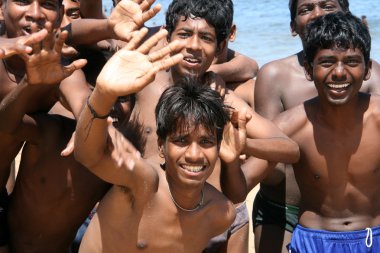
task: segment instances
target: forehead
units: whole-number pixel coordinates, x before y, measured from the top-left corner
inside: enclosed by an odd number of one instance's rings
[[[182,120],[176,123],[176,131],[175,131],[169,135],[172,136],[179,136],[177,135],[184,136],[197,137],[208,136],[208,137],[212,136],[216,136],[216,129],[212,127],[212,128],[206,126],[202,124],[197,124],[192,121],[194,120]]]
[[[315,4],[325,4],[332,3],[337,5],[340,6],[339,1],[337,0],[298,0],[297,3],[297,7],[302,5]]]
[[[178,20],[176,25],[175,30],[185,30],[194,31],[205,32],[215,36],[216,35],[215,28],[206,21],[205,19],[197,17],[187,17],[181,16]]]
[[[362,52],[359,48],[352,48],[354,47],[346,48],[338,47],[334,46],[333,48],[325,49],[319,49],[316,54],[315,59],[323,58],[327,57],[336,58],[355,57],[364,57],[363,53]]]
[[[62,2],[65,8],[73,8],[78,7],[80,6],[80,2],[77,0],[63,0]]]

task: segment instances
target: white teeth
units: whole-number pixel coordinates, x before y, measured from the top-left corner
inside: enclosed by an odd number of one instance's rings
[[[198,166],[186,165],[181,166],[186,170],[192,172],[196,172],[194,173],[202,171],[203,167],[204,166]]]
[[[345,84],[328,84],[328,87],[335,89],[342,89],[347,87],[351,84],[347,83]]]
[[[199,61],[199,60],[191,58],[185,58],[185,60],[191,63],[198,63]]]

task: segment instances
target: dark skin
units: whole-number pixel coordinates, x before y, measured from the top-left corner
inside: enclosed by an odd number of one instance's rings
[[[31,49],[38,50],[37,46],[32,46],[32,42],[41,38],[44,35],[36,32],[41,28],[45,27],[51,27],[48,29],[56,30],[59,26],[63,12],[63,8],[58,1],[51,0],[47,1],[35,0],[28,0],[22,3],[13,0],[1,1],[1,11],[0,15],[5,21],[6,34],[3,40],[8,41],[14,41],[22,46],[31,46],[24,51],[12,49],[4,52],[8,57],[0,65],[0,100],[3,100],[12,90],[16,88],[25,77],[27,69],[33,72],[33,65],[30,69],[26,66],[25,59],[21,58],[18,53],[26,52],[30,53]],[[44,112],[48,112],[58,100],[77,117],[78,117],[85,100],[90,91],[83,73],[79,69],[68,78],[57,83],[42,88],[35,95],[35,99],[30,101],[26,113]],[[0,146],[1,152],[6,155],[2,156],[0,163],[1,176],[0,183],[7,181],[9,176],[9,165],[21,146],[20,142],[7,138],[7,141],[2,142]],[[47,69],[42,61],[37,68],[42,67],[52,75],[56,74],[55,69]],[[2,184],[0,187],[6,186]]]
[[[307,63],[308,80],[314,80],[318,92],[318,96],[278,116],[275,121],[289,136],[299,144],[301,151],[301,157],[298,163],[294,164],[295,175],[302,194],[300,216],[300,224],[306,227],[334,231],[348,231],[364,229],[368,227],[374,227],[380,225],[380,207],[377,200],[380,190],[378,183],[380,176],[378,172],[380,162],[376,154],[380,147],[377,139],[380,135],[379,115],[380,101],[379,96],[366,94],[359,91],[362,81],[369,79],[371,72],[371,62],[365,64],[363,56],[359,49],[338,50],[334,49],[326,49],[318,51],[313,63],[313,68]],[[327,85],[331,83],[349,83],[350,86],[338,92]],[[330,58],[329,64],[326,64],[326,57]]]
[[[304,101],[316,96],[317,92],[313,83],[305,78],[303,63],[303,51],[291,56],[268,63],[261,68],[258,74],[255,86],[255,110],[261,115],[271,120],[280,113],[304,102]],[[258,180],[257,173],[249,168],[256,167],[258,171],[262,170],[263,161],[257,164],[253,163],[244,170],[247,176],[248,188],[251,189],[260,181],[260,192],[271,200],[296,206],[299,206],[301,196],[294,175],[291,165],[279,164],[273,172],[272,172],[261,181]],[[292,36],[300,35],[301,41],[303,38],[303,31],[308,23],[320,16],[325,14],[342,10],[337,1],[305,0],[299,0],[298,2],[296,18],[291,23]],[[282,248],[282,252],[287,252],[286,246],[290,241],[291,233],[283,228],[275,225],[266,225],[264,226],[258,226],[255,233],[256,249],[257,252],[268,252],[277,251]],[[373,62],[373,69],[371,78],[363,82],[360,91],[373,94],[380,94],[380,66],[377,62]],[[260,247],[260,241],[262,241],[264,246]],[[275,237],[277,243],[272,243]]]
[[[148,252],[201,252],[210,238],[222,232],[232,223],[234,216],[234,207],[223,195],[205,181],[211,173],[218,154],[215,139],[215,133],[206,132],[204,128],[184,134],[185,142],[177,142],[179,133],[173,133],[164,140],[159,140],[162,154],[168,159],[165,172],[156,161],[144,159],[130,143],[124,141],[113,127],[108,128],[106,120],[95,119],[90,129],[86,127],[92,116],[90,111],[86,105],[77,126],[76,144],[75,151],[77,159],[86,165],[93,173],[115,185],[100,203],[97,213],[92,220],[81,245],[80,252],[119,252],[126,248],[131,252],[139,252],[143,249]],[[89,100],[96,113],[102,114],[110,110],[117,97],[135,93],[150,83],[158,71],[171,67],[183,58],[180,54],[168,56],[181,48],[178,41],[148,56],[149,49],[167,34],[164,30],[151,37],[146,43],[134,50],[136,44],[131,43],[119,51],[108,61],[98,78],[97,85]],[[206,168],[196,180],[186,180],[186,176],[179,169],[177,164],[178,160],[188,164],[204,164]],[[199,202],[203,188],[206,206],[192,212],[183,212],[176,207],[170,197],[169,188],[180,205],[190,210]],[[136,42],[140,41],[147,32],[144,28]],[[157,228],[166,227],[165,231],[160,230],[160,238],[157,237]],[[172,236],[181,233],[181,237]],[[113,148],[108,151],[107,146]]]
[[[76,121],[61,116],[37,113],[30,116],[26,115],[29,104],[42,89],[49,85],[54,85],[84,65],[85,61],[77,61],[68,66],[63,67],[60,62],[60,54],[66,34],[65,32],[59,36],[57,41],[54,40],[54,33],[48,29],[48,36],[44,39],[42,44],[34,45],[34,51],[32,55],[24,54],[20,57],[26,61],[28,82],[22,81],[3,101],[0,110],[1,131],[9,135],[17,141],[26,141],[22,154],[18,177],[11,198],[8,216],[10,232],[10,246],[11,252],[66,252],[75,236],[77,230],[86,218],[94,206],[109,189],[109,185],[95,176],[74,159],[73,155],[66,157],[61,157],[61,152],[70,138],[75,129]],[[38,67],[42,63],[44,68]],[[50,75],[52,71],[56,75]]]

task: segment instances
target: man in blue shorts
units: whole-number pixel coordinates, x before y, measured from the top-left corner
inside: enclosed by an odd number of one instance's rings
[[[372,62],[370,58],[371,39],[367,27],[356,17],[349,13],[338,12],[325,15],[316,19],[308,25],[305,33],[304,46],[305,58],[304,62],[306,78],[314,83],[319,95],[277,116],[273,121],[299,145],[301,156],[299,161],[293,165],[295,175],[301,194],[299,222],[293,233],[290,248],[291,253],[336,252],[380,252],[380,210],[379,199],[380,161],[378,157],[380,130],[380,97],[359,92],[364,80],[368,80],[371,74]]]

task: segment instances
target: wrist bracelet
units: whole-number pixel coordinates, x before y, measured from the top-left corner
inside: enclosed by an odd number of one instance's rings
[[[89,101],[90,95],[87,98],[86,103],[93,117],[93,118],[102,119],[107,119],[110,115],[110,113],[109,113],[106,115],[101,116],[97,114],[97,113],[91,105]]]

